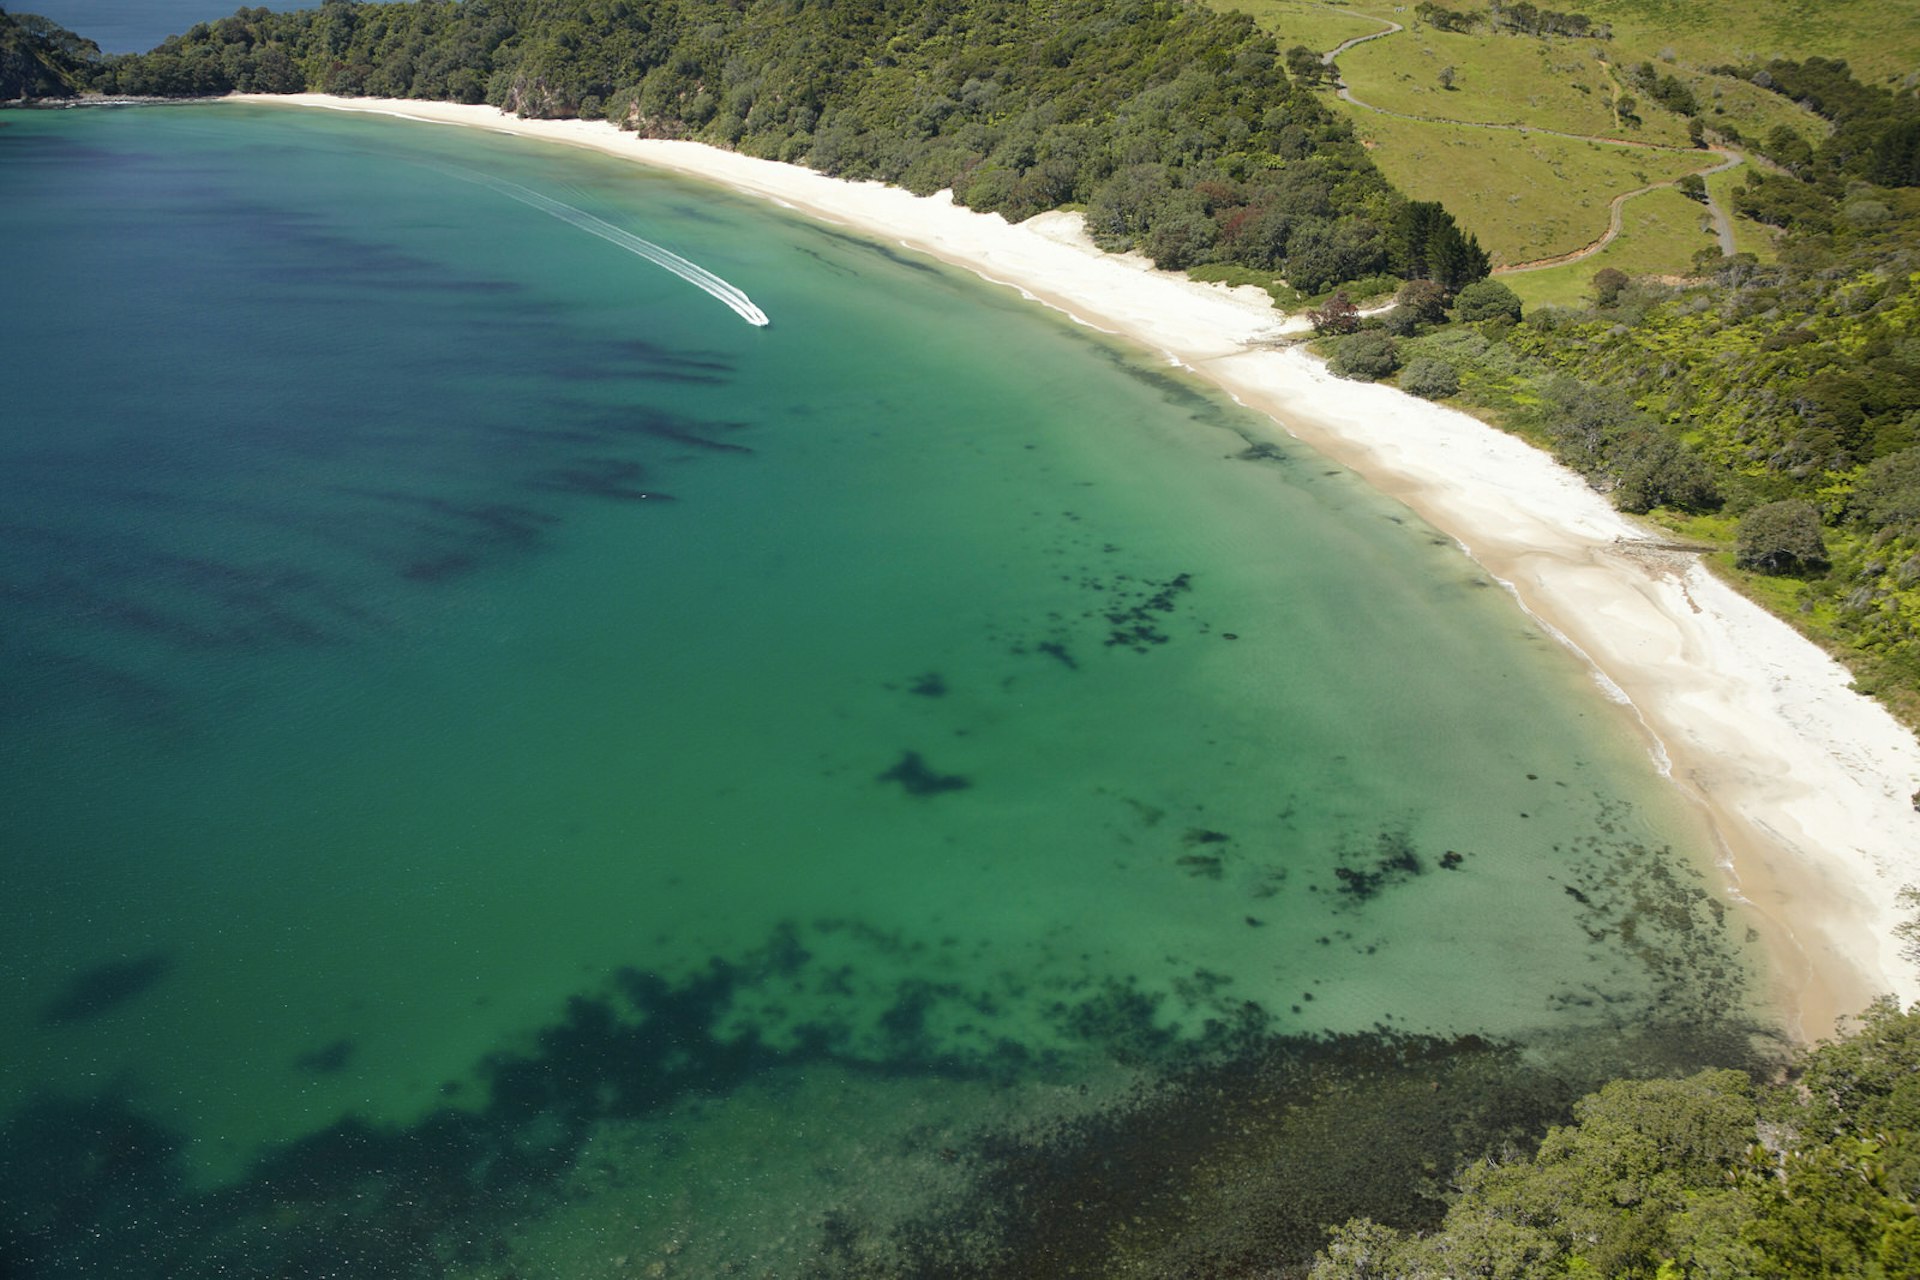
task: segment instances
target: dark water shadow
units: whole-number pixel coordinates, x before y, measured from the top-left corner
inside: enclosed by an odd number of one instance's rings
[[[42,1007],[38,1018],[42,1026],[59,1026],[92,1020],[133,1002],[146,994],[170,972],[174,963],[171,954],[164,952],[153,952],[141,956],[108,961],[73,976],[55,997]]]
[[[1613,1074],[1672,1074],[1710,1064],[1761,1067],[1749,1026],[1736,1021],[1598,1028],[1548,1044],[1374,1031],[1337,1036],[1288,1035],[1258,1004],[1221,999],[1198,1027],[1176,1033],[1161,997],[1120,978],[1080,987],[1044,1011],[1056,1045],[942,1043],[931,1030],[991,1008],[994,994],[912,976],[877,994],[866,1029],[830,1015],[800,1022],[788,1001],[831,1010],[818,993],[844,990],[844,967],[815,960],[806,930],[788,924],[755,951],[675,977],[635,967],[574,998],[523,1047],[491,1053],[476,1071],[484,1093],[470,1106],[451,1101],[402,1126],[350,1116],[262,1153],[242,1179],[211,1192],[188,1189],[181,1171],[186,1139],[110,1091],[87,1099],[40,1099],[0,1125],[0,1275],[24,1277],[320,1276],[436,1277],[515,1264],[516,1226],[567,1203],[569,1179],[607,1123],[662,1115],[692,1099],[717,1098],[794,1068],[825,1067],[850,1078],[1072,1083],[1088,1061],[1126,1064],[1140,1083],[1117,1100],[1049,1122],[940,1136],[937,1207],[904,1221],[871,1222],[851,1207],[824,1208],[807,1276],[943,1278],[1110,1275],[1123,1257],[1157,1275],[1296,1276],[1327,1225],[1364,1212],[1393,1225],[1424,1225],[1443,1211],[1435,1176],[1503,1143],[1526,1147],[1581,1094]],[[350,1036],[301,1056],[305,1070],[343,1070],[354,1052]],[[866,933],[881,952],[920,946],[849,921],[823,921],[815,934]]]

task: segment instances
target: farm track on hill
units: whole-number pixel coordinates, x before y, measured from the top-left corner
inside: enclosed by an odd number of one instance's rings
[[[1341,54],[1361,44],[1405,32],[1404,25],[1384,19],[1372,19],[1386,23],[1382,30],[1345,40],[1320,56],[1322,64],[1333,72],[1335,93],[1340,99],[1361,110],[1416,123],[1447,125],[1541,135],[1569,140],[1676,154],[1690,149],[1629,139],[1587,135],[1515,123],[1483,122],[1413,115],[1375,106],[1356,97],[1339,72],[1335,62]],[[1571,264],[1600,253],[1620,235],[1624,225],[1624,205],[1628,200],[1662,188],[1676,186],[1680,179],[1670,179],[1617,194],[1608,203],[1608,226],[1600,237],[1577,250],[1495,268],[1492,275],[1523,273]],[[1706,202],[1721,252],[1729,257],[1736,251],[1731,219],[1708,192]],[[1719,162],[1688,175],[1704,178],[1744,163],[1741,154],[1716,145],[1705,150],[1721,158]],[[1351,10],[1341,10],[1359,18],[1371,17]]]

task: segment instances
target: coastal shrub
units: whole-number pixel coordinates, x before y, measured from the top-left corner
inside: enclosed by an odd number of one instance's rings
[[[1907,530],[1920,528],[1920,448],[1910,448],[1880,458],[1866,468],[1856,486],[1850,506],[1851,515],[1872,527]]]
[[[1402,305],[1396,305],[1380,318],[1381,327],[1388,333],[1397,338],[1405,338],[1415,336],[1419,328],[1419,316],[1412,308]]]
[[[1306,293],[1316,293],[1345,281],[1364,282],[1388,264],[1388,245],[1379,229],[1369,224],[1325,218],[1301,218],[1288,237],[1283,269],[1290,285]]]
[[[1353,380],[1374,381],[1390,375],[1399,365],[1397,345],[1389,334],[1378,330],[1366,330],[1352,335],[1342,340],[1328,361],[1328,370],[1340,377]]]
[[[1343,290],[1354,298],[1370,302],[1379,302],[1391,297],[1396,299],[1406,282],[1394,275],[1374,274],[1346,281],[1342,286]]]
[[[1171,271],[1179,271],[1196,264],[1211,250],[1217,239],[1216,225],[1196,208],[1164,215],[1155,223],[1142,242],[1141,247],[1160,269]]]
[[[1558,1276],[1786,1280],[1815,1276],[1886,1277],[1920,1275],[1920,1221],[1913,1204],[1920,1179],[1920,1005],[1903,1012],[1890,998],[1871,1005],[1853,1033],[1800,1054],[1793,1084],[1756,1089],[1744,1072],[1708,1069],[1685,1079],[1614,1081],[1575,1105],[1573,1124],[1551,1130],[1534,1156],[1507,1153],[1458,1171],[1452,1203],[1438,1228],[1420,1233],[1357,1218],[1336,1229],[1309,1272],[1311,1280],[1377,1280],[1391,1276]]]
[[[1829,566],[1829,557],[1822,531],[1819,512],[1810,501],[1789,499],[1758,506],[1741,519],[1737,534],[1736,563],[1742,567],[1777,575],[1822,570]]]
[[[1596,272],[1592,279],[1595,302],[1599,307],[1610,307],[1617,301],[1621,293],[1630,284],[1630,276],[1616,268],[1606,267]]]
[[[1423,356],[1409,363],[1399,379],[1402,390],[1429,400],[1439,399],[1456,394],[1460,387],[1459,376],[1453,366],[1442,360]]]
[[[1317,334],[1350,334],[1359,327],[1358,309],[1349,296],[1342,291],[1337,292],[1320,307],[1308,309],[1307,316]]]
[[[1650,427],[1628,433],[1614,448],[1612,461],[1617,477],[1613,501],[1623,510],[1638,514],[1662,507],[1694,512],[1708,510],[1720,504],[1719,494],[1708,472],[1695,453],[1672,436]]]
[[[1448,297],[1445,287],[1436,281],[1420,279],[1406,282],[1400,289],[1396,298],[1398,305],[1409,310],[1422,323],[1435,324],[1445,322]]]
[[[1472,323],[1503,317],[1516,322],[1522,318],[1522,302],[1507,285],[1490,279],[1482,279],[1466,286],[1456,295],[1454,313],[1456,320]]]
[[[1555,376],[1536,390],[1537,401],[1526,420],[1546,436],[1557,459],[1594,480],[1608,476],[1608,462],[1618,441],[1628,432],[1646,424],[1629,397],[1617,388],[1597,387],[1568,375]]]

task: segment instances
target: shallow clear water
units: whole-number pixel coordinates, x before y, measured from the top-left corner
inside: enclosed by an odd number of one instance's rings
[[[948,1214],[990,1164],[978,1135],[1082,1113],[1205,1067],[1244,1081],[1347,1079],[1429,1045],[1613,1045],[1659,1027],[1661,1062],[1721,1060],[1742,999],[1741,942],[1690,870],[1703,841],[1584,673],[1434,531],[1305,451],[1186,378],[1012,296],[887,247],[603,158],[401,122],[225,106],[8,115],[0,132],[0,269],[17,284],[0,465],[0,819],[10,890],[0,901],[0,1089],[17,1210],[6,1249],[67,1275],[137,1256],[157,1274],[321,1266],[326,1249],[367,1273],[585,1274],[587,1251],[702,1275],[749,1256],[778,1274],[852,1274],[891,1228]],[[773,320],[761,330],[660,266],[501,192],[506,181],[665,247],[742,288]],[[427,1209],[365,1194],[371,1185],[439,1187]],[[344,1195],[366,1239],[339,1227]]]

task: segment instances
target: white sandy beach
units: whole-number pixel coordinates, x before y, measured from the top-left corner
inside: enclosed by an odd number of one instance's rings
[[[1154,271],[1141,260],[1102,254],[1081,235],[1077,214],[1047,214],[1020,225],[874,183],[851,183],[693,143],[642,140],[602,122],[521,120],[484,106],[302,95],[235,95],[238,101],[382,113],[581,146],[753,193],[974,271],[1191,367],[1317,450],[1351,467],[1453,538],[1512,590],[1521,606],[1576,650],[1632,715],[1676,783],[1701,806],[1719,842],[1726,889],[1761,915],[1777,972],[1776,1000],[1796,1034],[1816,1039],[1881,992],[1920,1000],[1920,971],[1900,957],[1898,891],[1920,881],[1920,819],[1908,797],[1920,786],[1920,743],[1879,706],[1851,691],[1845,669],[1682,554],[1659,550],[1655,539],[1544,454],[1464,414],[1379,386],[1337,380],[1306,353],[1263,345],[1289,328],[1257,290],[1227,291]]]

